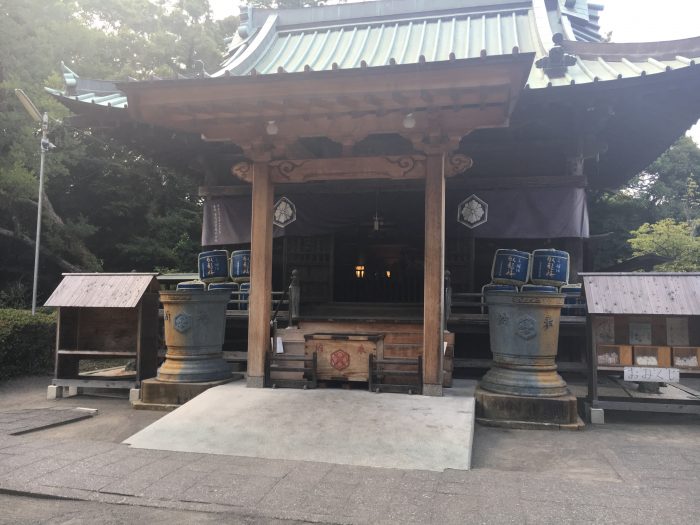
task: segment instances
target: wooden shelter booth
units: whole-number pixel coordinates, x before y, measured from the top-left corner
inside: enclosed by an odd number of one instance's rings
[[[662,396],[641,395],[618,379],[624,393],[611,396],[610,389],[600,393],[598,376],[620,377],[625,367],[644,367],[652,382],[666,382],[652,376],[654,369],[678,369],[680,376],[700,376],[700,273],[673,273],[649,272],[645,273],[582,273],[588,307],[589,329],[589,400],[593,408],[700,414],[700,393],[681,384],[669,385],[679,396],[668,392]]]
[[[143,379],[155,377],[158,364],[158,287],[155,273],[117,273],[86,274],[65,274],[62,281],[44,305],[57,308],[57,324],[54,386],[63,387],[122,388],[137,388]],[[81,361],[98,361],[103,369],[106,360],[118,360],[122,363],[133,359],[133,373],[111,374],[103,370],[101,376],[81,369]]]

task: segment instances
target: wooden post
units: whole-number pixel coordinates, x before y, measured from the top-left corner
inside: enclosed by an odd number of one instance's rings
[[[425,243],[424,266],[424,309],[423,332],[423,391],[424,395],[442,396],[443,319],[444,297],[444,250],[445,228],[445,195],[444,154],[433,154],[428,157],[425,190]]]
[[[271,293],[272,283],[272,241],[273,201],[274,191],[269,174],[267,162],[255,162],[253,166],[252,196],[251,247],[251,275],[249,301],[248,354],[247,367],[247,386],[262,388],[264,384],[265,355],[270,345]]]

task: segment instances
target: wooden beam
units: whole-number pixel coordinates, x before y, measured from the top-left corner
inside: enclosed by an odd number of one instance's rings
[[[551,176],[516,176],[514,177],[477,177],[455,178],[447,181],[447,190],[509,189],[518,188],[587,188],[587,177]],[[424,189],[419,179],[405,181],[401,183],[388,180],[366,181],[359,187],[356,183],[340,182],[336,183],[322,182],[309,183],[302,186],[294,184],[276,186],[279,195],[301,193],[327,194],[340,193],[347,191],[363,191],[372,192],[385,190],[418,192]],[[203,197],[251,195],[251,185],[245,185],[213,186],[200,186],[198,196]]]
[[[270,162],[273,183],[299,183],[315,181],[378,179],[407,180],[425,178],[425,157],[417,155],[406,155],[404,156],[369,157],[354,157],[327,159],[286,160]]]
[[[444,279],[445,200],[445,154],[433,154],[428,156],[425,190],[425,242],[424,265],[424,301],[423,330],[424,394],[442,396],[442,384]]]
[[[162,81],[152,85],[148,83],[122,83],[118,85],[130,96],[129,113],[139,119],[149,120],[148,116],[155,107],[169,105],[180,107],[185,105],[217,102],[230,103],[233,109],[237,103],[256,102],[260,100],[278,101],[299,96],[331,97],[346,94],[361,98],[365,94],[377,95],[395,93],[400,101],[410,92],[418,94],[422,90],[436,91],[453,88],[459,90],[485,86],[508,85],[521,87],[524,83],[531,66],[533,55],[522,54],[516,57],[489,59],[478,61],[469,60],[444,63],[398,66],[390,68],[377,68],[282,75],[263,75],[213,79],[209,78],[196,81]]]
[[[246,120],[226,122],[212,121],[187,122],[169,121],[168,127],[188,131],[194,126],[200,130],[206,140],[229,140],[240,145],[255,141],[276,140],[290,143],[300,138],[324,136],[340,142],[347,137],[354,137],[358,142],[371,134],[397,133],[406,136],[410,135],[423,136],[432,132],[443,135],[461,137],[474,129],[484,127],[498,127],[507,125],[508,118],[505,114],[506,104],[493,103],[482,110],[477,106],[467,106],[457,109],[437,110],[430,115],[425,111],[413,112],[416,122],[415,127],[408,129],[403,125],[405,114],[397,111],[378,116],[376,110],[364,114],[360,116],[347,114],[318,117],[311,117],[307,120],[301,119],[276,119],[277,134],[269,137],[266,132],[267,121],[259,121]],[[439,129],[430,123],[438,122]]]
[[[469,190],[484,189],[539,188],[583,188],[587,187],[587,176],[513,176],[511,177],[471,177],[451,179],[448,183],[449,189],[465,189]]]
[[[251,232],[251,274],[249,300],[247,387],[264,387],[264,375],[265,353],[269,350],[270,344],[271,295],[272,281],[272,230],[274,189],[269,174],[267,162],[256,162],[252,168],[252,180],[253,186]]]

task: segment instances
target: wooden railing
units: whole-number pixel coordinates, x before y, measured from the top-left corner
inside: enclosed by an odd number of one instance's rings
[[[298,277],[298,272],[296,269],[292,271],[289,287],[285,290],[271,292],[271,304],[272,310],[276,315],[276,317],[284,317],[288,319],[291,325],[299,316],[300,289],[300,285]],[[229,301],[229,315],[247,317],[247,313],[249,300],[249,291],[242,291],[238,290],[231,292],[231,298]],[[175,289],[178,283],[197,279],[199,274],[191,273],[183,273],[179,274],[165,274],[157,277],[162,289]]]
[[[452,316],[462,314],[488,314],[488,307],[485,303],[484,296],[481,292],[465,293],[457,293],[451,292],[451,289],[446,287],[445,312],[445,316],[448,320]],[[587,311],[587,306],[585,302],[581,302],[574,305],[566,305],[562,310],[562,316],[585,316]],[[448,301],[447,294],[448,288],[451,293]]]

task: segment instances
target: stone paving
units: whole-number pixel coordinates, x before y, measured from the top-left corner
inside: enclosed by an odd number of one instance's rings
[[[448,470],[440,472],[362,467],[303,461],[284,461],[230,456],[137,449],[106,440],[80,438],[80,428],[97,424],[97,419],[110,417],[103,411],[93,420],[20,436],[0,435],[0,493],[38,495],[187,511],[253,516],[262,522],[275,519],[335,523],[538,523],[636,523],[695,524],[700,516],[700,418],[695,416],[625,415],[606,414],[607,425],[576,432],[511,430],[476,427],[472,471]]]
[[[12,435],[18,435],[63,424],[69,423],[92,417],[92,413],[72,408],[64,409],[50,408],[52,409],[25,409],[5,411],[0,412],[0,434],[4,433]]]

